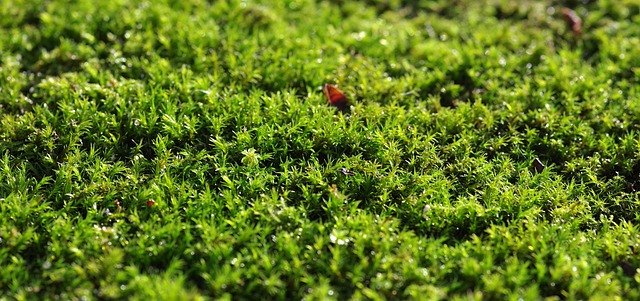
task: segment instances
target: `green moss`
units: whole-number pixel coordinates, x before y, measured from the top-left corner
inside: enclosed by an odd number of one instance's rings
[[[153,1],[13,1],[0,9],[0,298],[35,299],[425,299],[583,299],[640,298],[639,252],[640,90],[640,7],[636,1],[584,1],[571,6],[583,20],[582,35],[576,36],[563,21],[557,2],[503,1]],[[340,112],[329,106],[321,90],[325,83],[335,84],[350,99],[351,109]],[[546,166],[538,172],[533,164],[536,158]]]

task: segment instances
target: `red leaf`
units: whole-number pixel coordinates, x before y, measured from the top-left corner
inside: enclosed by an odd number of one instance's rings
[[[331,105],[338,108],[339,109],[344,110],[348,108],[348,101],[345,95],[339,90],[334,86],[329,84],[325,84],[324,88],[324,92],[327,99]]]
[[[577,15],[575,11],[566,7],[562,9],[562,14],[567,24],[571,29],[574,33],[578,35],[581,34],[582,28],[582,22],[581,18]]]

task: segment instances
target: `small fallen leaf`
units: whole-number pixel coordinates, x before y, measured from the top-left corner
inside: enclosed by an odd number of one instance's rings
[[[325,95],[331,106],[333,106],[341,110],[345,110],[349,108],[349,104],[347,99],[345,95],[339,90],[334,86],[329,84],[325,84],[324,89],[324,91]]]
[[[581,18],[577,15],[575,11],[566,7],[562,9],[561,13],[567,24],[576,35],[580,35],[582,30],[582,22]]]
[[[352,176],[356,174],[352,171],[343,167],[338,170],[343,174],[348,176]]]
[[[545,168],[545,165],[538,159],[540,158],[535,158],[532,164],[532,166],[537,172],[538,173],[542,173]]]

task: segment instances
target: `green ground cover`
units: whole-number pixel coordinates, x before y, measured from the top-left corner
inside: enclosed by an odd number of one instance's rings
[[[398,0],[162,1],[113,0],[103,1],[4,1],[0,1],[0,290],[1,299],[305,299],[589,299],[640,299],[640,11],[639,1],[402,1]],[[350,98],[352,107],[340,113],[328,105],[321,88],[326,83],[336,84]],[[560,13],[564,6],[572,7],[583,20],[582,35],[573,34]],[[531,165],[537,157],[546,167],[540,174]]]

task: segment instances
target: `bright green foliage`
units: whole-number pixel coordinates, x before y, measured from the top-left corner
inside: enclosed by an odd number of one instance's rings
[[[640,4],[637,0],[563,1],[250,0],[216,1],[140,1],[136,0],[72,1],[0,1],[0,298],[35,299],[304,299],[498,299],[640,299]],[[320,88],[326,83],[336,84],[351,99],[352,109],[341,113],[328,105]],[[560,14],[562,6],[571,6],[583,20],[582,36],[571,33]],[[530,165],[537,157],[548,167],[540,174]]]

